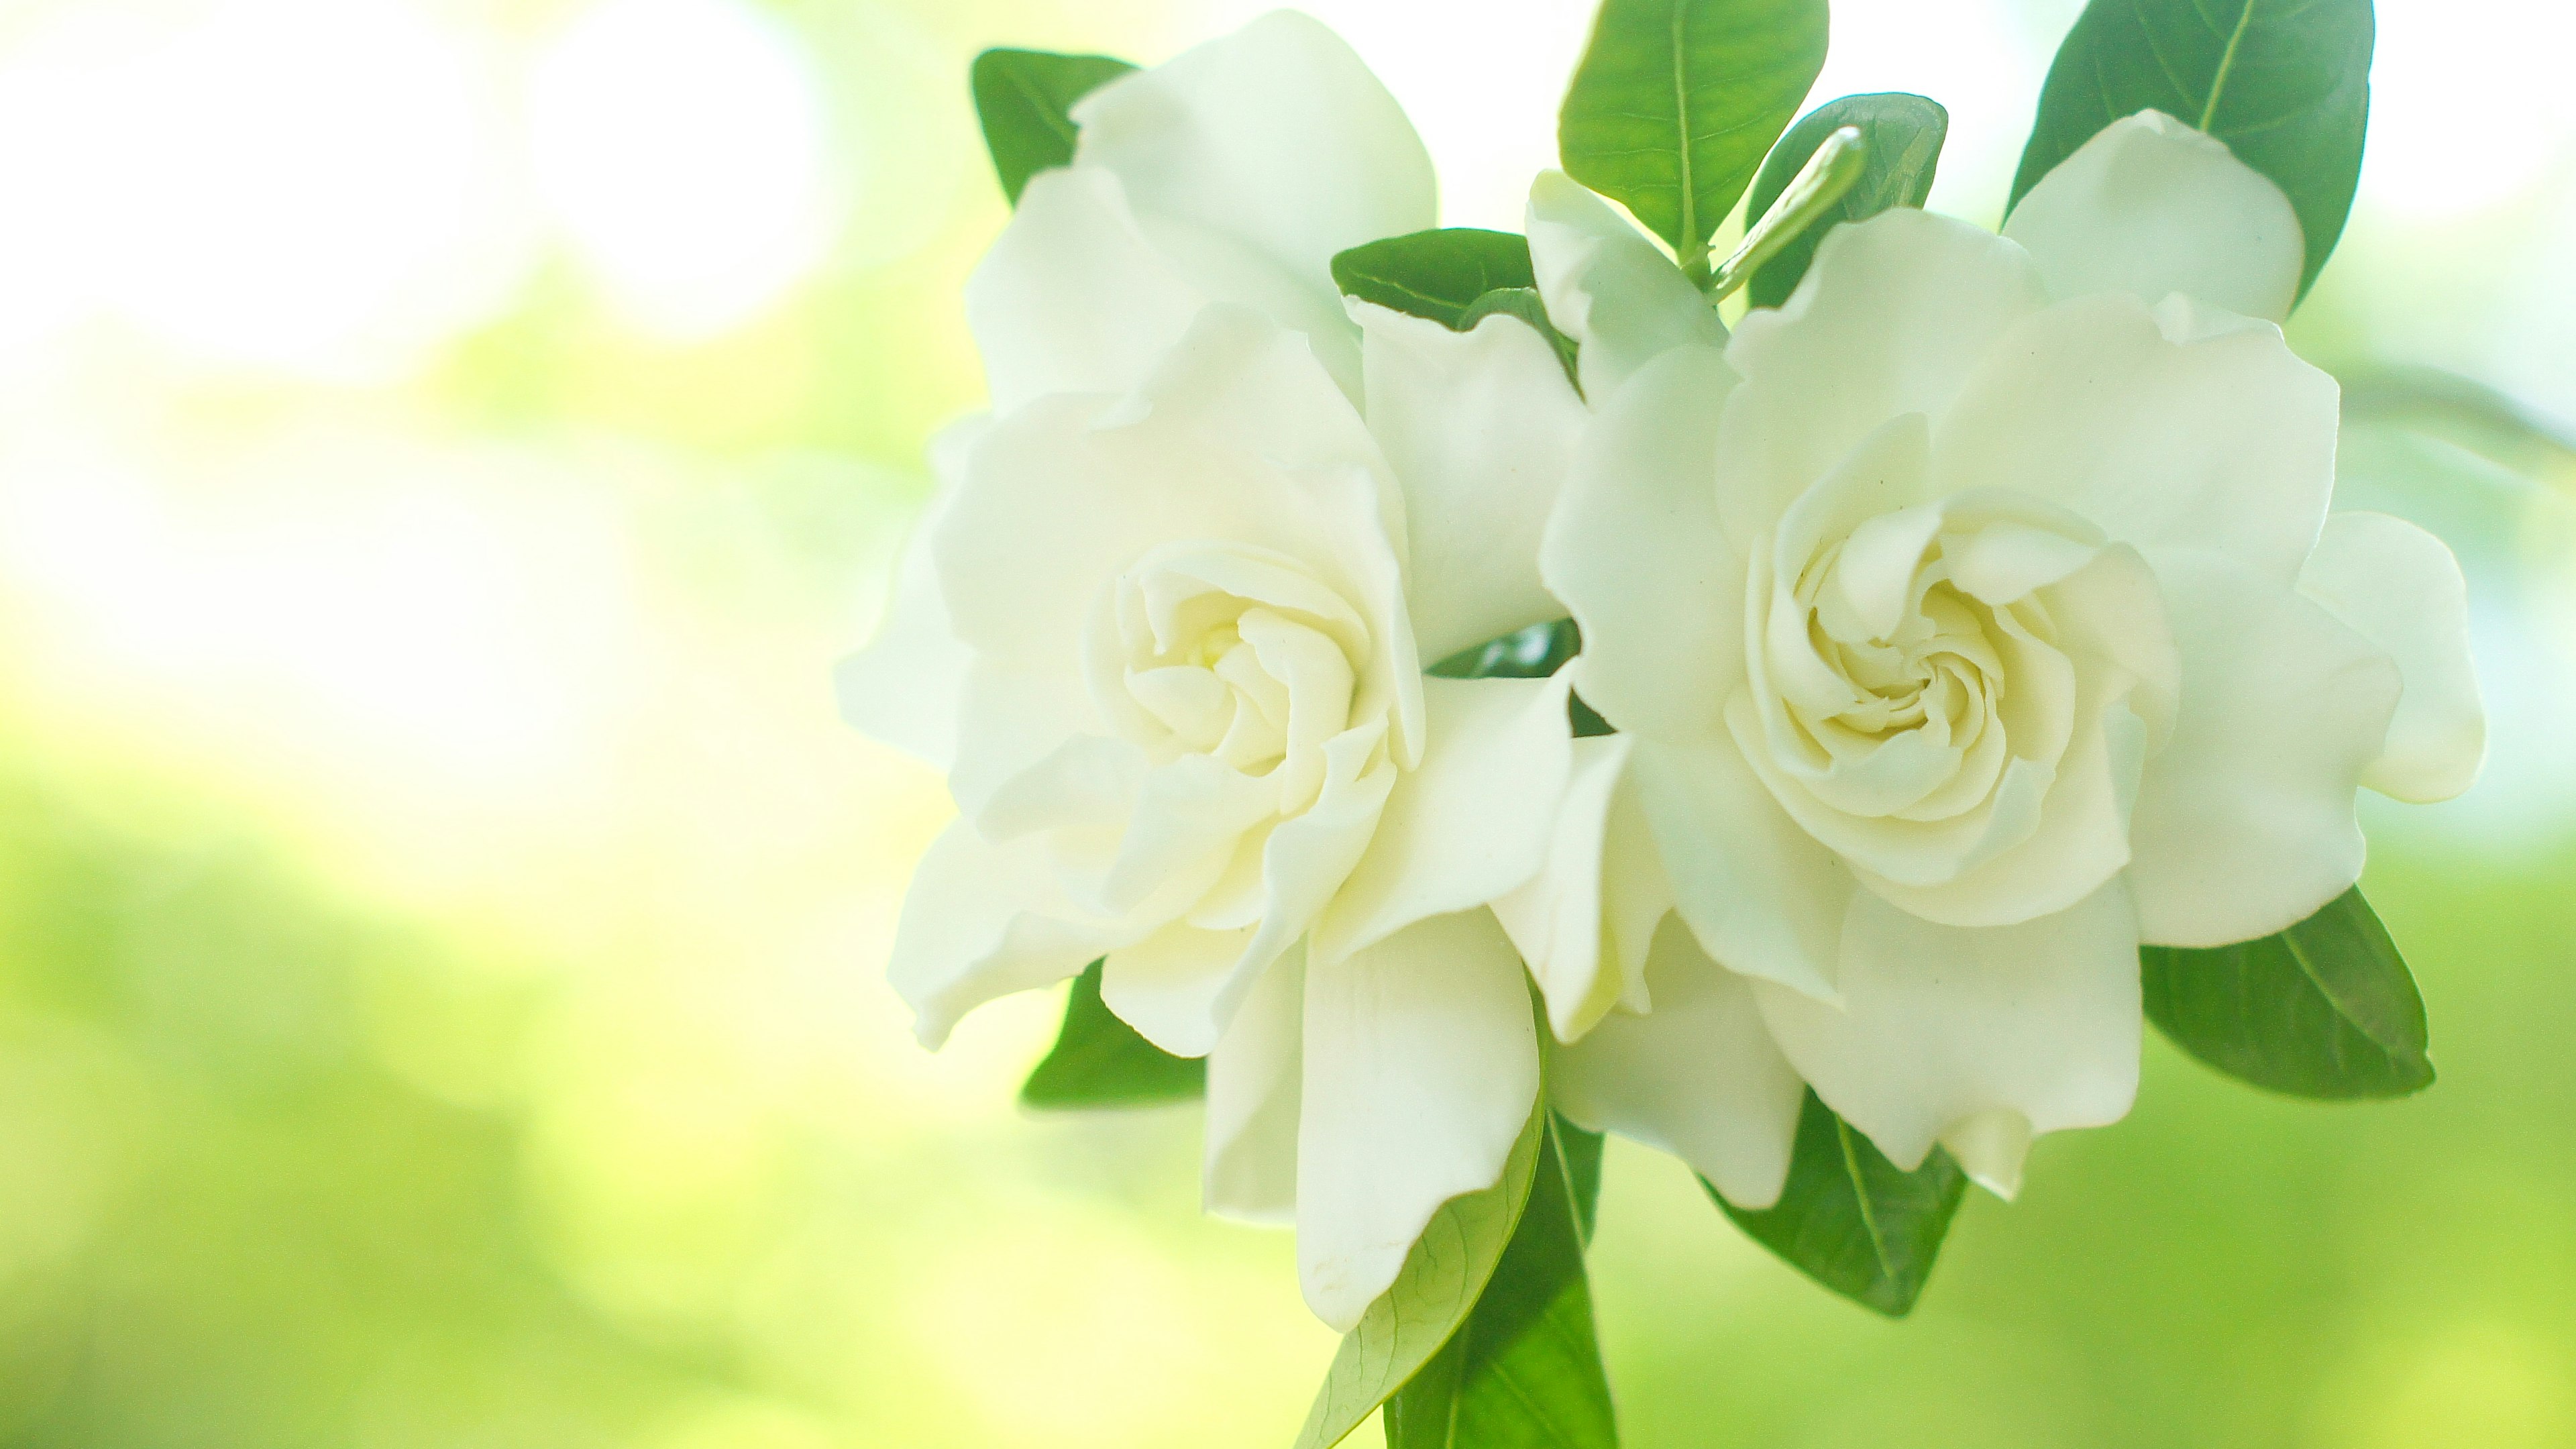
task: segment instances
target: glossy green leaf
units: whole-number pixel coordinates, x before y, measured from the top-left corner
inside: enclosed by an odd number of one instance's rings
[[[1575,180],[1618,201],[1668,244],[1695,280],[1707,274],[1707,244],[1810,89],[1825,59],[1828,23],[1826,0],[1605,0],[1560,112],[1559,141],[1563,169]]]
[[[1533,288],[1534,278],[1527,241],[1520,235],[1473,228],[1444,228],[1383,239],[1343,251],[1334,257],[1330,267],[1337,287],[1348,296],[1461,329],[1467,310],[1496,289]]]
[[[1360,1323],[1345,1335],[1296,1443],[1296,1449],[1331,1449],[1432,1361],[1467,1319],[1494,1274],[1522,1216],[1547,1139],[1548,1108],[1537,1103],[1494,1186],[1454,1198],[1439,1208],[1411,1249],[1393,1285],[1368,1307]]]
[[[1802,1108],[1788,1180],[1776,1206],[1758,1211],[1738,1209],[1704,1181],[1710,1195],[1739,1226],[1785,1261],[1832,1290],[1880,1313],[1899,1318],[1911,1310],[1925,1285],[1966,1185],[1966,1178],[1945,1150],[1936,1148],[1915,1172],[1901,1172],[1860,1132],[1848,1125],[1810,1091]]]
[[[1614,1449],[1618,1441],[1607,1379],[1597,1344],[1584,1260],[1588,1223],[1587,1186],[1597,1189],[1600,1138],[1584,1132],[1589,1145],[1578,1144],[1561,1118],[1549,1130],[1527,1206],[1498,1266],[1469,1317],[1447,1345],[1384,1406],[1387,1449]]]
[[[1079,132],[1069,114],[1072,105],[1098,86],[1136,69],[1132,64],[1109,57],[993,48],[978,55],[970,69],[971,90],[987,146],[1006,197],[1015,205],[1031,176],[1043,170],[1071,163]]]
[[[2383,925],[2355,887],[2282,934],[2216,949],[2143,948],[2140,955],[2146,1015],[2176,1044],[2220,1071],[2271,1090],[2317,1099],[2382,1098],[2408,1095],[2432,1084],[2435,1073],[2428,1059],[2425,1009],[2408,969]]]
[[[1426,672],[1444,678],[1542,678],[1552,675],[1580,651],[1581,637],[1575,621],[1567,619],[1532,626],[1464,650],[1432,665]],[[1569,712],[1575,737],[1594,737],[1615,733],[1614,728],[1578,696],[1569,696]]]
[[[1849,125],[1860,129],[1866,150],[1860,180],[1823,216],[1800,233],[1755,272],[1747,290],[1752,305],[1776,307],[1786,300],[1803,276],[1823,235],[1836,223],[1862,220],[1894,207],[1921,207],[1932,186],[1947,128],[1947,111],[1931,99],[1906,93],[1849,95],[1827,103],[1799,120],[1772,151],[1753,186],[1747,212],[1758,217],[1774,203],[1810,155],[1838,128]]]
[[[2092,0],[2061,44],[2042,91],[2037,118],[2011,191],[2014,205],[2050,170],[2111,122],[2150,107],[2225,140],[2237,157],[2281,186],[2301,223],[2306,247],[2302,295],[2332,253],[2352,205],[2363,155],[2374,32],[2372,0]]]
[[[1144,1039],[1107,1007],[1101,997],[1102,962],[1096,961],[1073,982],[1056,1044],[1025,1081],[1020,1096],[1023,1104],[1036,1109],[1068,1109],[1151,1105],[1197,1098],[1205,1092],[1205,1059],[1172,1057]]]

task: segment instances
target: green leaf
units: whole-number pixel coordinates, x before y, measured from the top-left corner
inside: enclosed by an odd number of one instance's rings
[[[1205,1059],[1175,1057],[1152,1045],[1106,1007],[1101,997],[1102,962],[1096,960],[1074,981],[1057,1042],[1023,1084],[1021,1103],[1040,1110],[1152,1105],[1201,1097],[1205,1082]]]
[[[1296,1443],[1297,1449],[1326,1449],[1340,1442],[1430,1362],[1464,1323],[1493,1276],[1523,1214],[1547,1138],[1548,1108],[1537,1102],[1495,1185],[1453,1198],[1436,1212],[1408,1254],[1393,1285],[1368,1307],[1360,1323],[1344,1337]]]
[[[1426,672],[1443,678],[1544,678],[1552,675],[1581,650],[1581,636],[1573,619],[1534,625],[1462,651],[1432,665]],[[1569,713],[1576,738],[1615,734],[1614,728],[1578,696],[1569,696]]]
[[[1445,228],[1379,240],[1340,252],[1332,259],[1331,272],[1339,290],[1352,297],[1463,330],[1467,309],[1494,290],[1535,287],[1527,241],[1519,235],[1473,228]]]
[[[1584,1240],[1588,1244],[1593,1234],[1601,1175],[1604,1141],[1603,1133],[1586,1130],[1560,1115],[1555,1120],[1554,1125],[1572,1190]]]
[[[1966,1186],[1966,1178],[1945,1150],[1936,1147],[1919,1169],[1901,1172],[1861,1133],[1852,1128],[1810,1091],[1801,1112],[1789,1175],[1777,1205],[1760,1211],[1738,1209],[1704,1181],[1711,1198],[1744,1230],[1792,1266],[1845,1297],[1893,1318],[1908,1314],[1921,1293]]]
[[[2113,121],[2155,107],[2226,142],[2240,160],[2273,180],[2287,194],[2304,232],[2306,255],[2300,294],[2312,284],[2340,237],[2355,194],[2365,139],[2374,30],[2372,0],[2092,0],[2062,42],[2042,91],[2037,117],[2010,195],[2015,205],[2047,172]]]
[[[1579,1147],[1560,1118],[1551,1126],[1525,1211],[1473,1312],[1447,1345],[1386,1404],[1387,1449],[1615,1449],[1618,1442],[1607,1378],[1598,1349],[1583,1254],[1587,1235],[1584,1173],[1597,1188],[1599,1137],[1585,1132],[1589,1148]],[[1589,1150],[1588,1166],[1576,1154]]]
[[[1747,212],[1758,217],[1772,205],[1816,148],[1840,126],[1857,126],[1867,149],[1861,177],[1832,209],[1788,243],[1755,273],[1747,292],[1752,305],[1776,307],[1786,300],[1803,276],[1824,233],[1839,222],[1862,220],[1894,207],[1921,207],[1932,186],[1947,126],[1947,110],[1928,98],[1904,92],[1844,96],[1812,111],[1793,126],[1772,151],[1752,189]]]
[[[971,90],[987,146],[1006,196],[1015,206],[1030,177],[1040,171],[1071,163],[1079,131],[1069,114],[1073,104],[1097,87],[1135,69],[1134,65],[1109,57],[993,48],[978,55],[970,69]]]
[[[2146,1014],[2177,1045],[2220,1071],[2265,1088],[2304,1097],[2338,1099],[2397,1097],[2416,1092],[2433,1083],[2424,1006],[2407,968],[2383,925],[2355,887],[2282,934],[2215,949],[2141,948],[2142,977]]]
[[[1811,87],[1826,57],[1828,21],[1826,0],[1604,0],[1588,47],[1578,67],[1560,113],[1559,142],[1563,168],[1575,181],[1617,200],[1669,245],[1696,281],[1706,277],[1708,242]]]

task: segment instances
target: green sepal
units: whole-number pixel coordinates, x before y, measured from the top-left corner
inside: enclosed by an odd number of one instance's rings
[[[1928,98],[1907,93],[1875,93],[1841,97],[1816,109],[1793,125],[1770,154],[1752,188],[1746,211],[1757,218],[1773,204],[1809,157],[1838,128],[1849,125],[1860,129],[1866,149],[1861,177],[1826,214],[1807,227],[1755,272],[1746,292],[1752,305],[1778,307],[1796,289],[1826,231],[1839,222],[1862,220],[1894,207],[1922,207],[1932,187],[1947,126],[1947,110]]]
[[[1336,285],[1345,295],[1460,330],[1468,310],[1491,291],[1535,287],[1528,242],[1516,234],[1473,228],[1443,228],[1383,239],[1339,252],[1329,265]]]
[[[1706,280],[1708,241],[1741,196],[1768,149],[1796,112],[1824,64],[1828,26],[1826,0],[1605,0],[1560,111],[1559,140],[1562,169],[1578,183],[1617,200],[1671,247],[1693,280]]]
[[[1534,1107],[1494,1186],[1454,1197],[1436,1212],[1411,1248],[1392,1286],[1368,1306],[1359,1324],[1344,1336],[1296,1442],[1296,1449],[1327,1449],[1339,1443],[1435,1358],[1467,1319],[1492,1278],[1523,1215],[1547,1140],[1548,1110],[1542,1098]]]
[[[1759,1210],[1739,1209],[1703,1179],[1708,1194],[1741,1228],[1786,1262],[1824,1286],[1857,1303],[1893,1318],[1908,1314],[1921,1294],[1967,1185],[1965,1175],[1944,1149],[1935,1147],[1920,1167],[1911,1173],[1896,1168],[1869,1140],[1834,1113],[1810,1090],[1802,1106],[1788,1178],[1775,1206]]]
[[[2268,4],[2261,0],[2092,0],[2062,42],[2043,87],[2034,126],[2010,193],[2014,206],[2054,167],[2112,122],[2152,107],[2225,141],[2239,160],[2273,180],[2286,193],[2302,228],[2306,248],[2299,295],[2311,287],[2343,231],[2355,194],[2364,150],[2375,23],[2371,0],[2304,0],[2295,4]]]
[[[1069,114],[1073,105],[1096,87],[1136,69],[1131,63],[1104,56],[990,48],[977,56],[970,68],[970,87],[986,144],[1005,195],[1015,206],[1031,176],[1043,170],[1072,163],[1079,131]]]
[[[1600,1137],[1553,1119],[1524,1211],[1492,1277],[1463,1325],[1384,1406],[1387,1449],[1616,1449],[1618,1441],[1607,1376],[1598,1349],[1584,1256],[1599,1169]]]
[[[2407,1096],[2431,1085],[2436,1075],[2427,1055],[2427,1020],[2421,996],[2391,937],[2356,887],[2282,933],[2237,945],[2207,949],[2145,947],[2140,951],[2145,1014],[2179,1047],[2221,1072],[2275,1091],[2308,1098],[2363,1099]]]
[[[1172,1056],[1147,1041],[1105,1005],[1100,991],[1105,962],[1095,961],[1073,982],[1056,1044],[1023,1083],[1019,1100],[1030,1108],[1044,1110],[1145,1106],[1200,1098],[1205,1093],[1205,1059]]]

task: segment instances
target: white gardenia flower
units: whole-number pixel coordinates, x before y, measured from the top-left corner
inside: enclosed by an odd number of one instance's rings
[[[1904,1169],[1946,1144],[1978,1180],[2009,1195],[2033,1134],[2117,1120],[2134,1097],[2141,1027],[2137,947],[2231,944],[2288,928],[2351,887],[2363,865],[2356,787],[2422,802],[2466,789],[2484,750],[2460,573],[2442,543],[2394,517],[2330,512],[2338,394],[2279,334],[2301,274],[2302,238],[2286,197],[2212,138],[2150,111],[2112,125],[2040,182],[1999,235],[1910,209],[1834,230],[1784,307],[1750,313],[1724,347],[1680,340],[1667,286],[1562,268],[1552,318],[1631,318],[1612,394],[1585,379],[1598,412],[1543,547],[1543,575],[1582,626],[1576,688],[1629,742],[1624,777],[1604,798],[1632,800],[1677,908],[1617,990],[1628,1003],[1560,1055],[1555,1085],[1569,1114],[1673,1149],[1748,1207],[1777,1197],[1804,1082]],[[1618,873],[1564,850],[1534,894],[1561,905]],[[1533,247],[1545,245],[1541,212],[1580,217],[1591,202],[1548,180],[1533,201]],[[1560,295],[1588,275],[1596,296]]]
[[[1336,298],[1326,265],[1339,249],[1432,224],[1429,164],[1403,116],[1351,53],[1312,20],[1282,13],[1084,98],[1075,164],[1036,176],[968,293],[995,405],[934,449],[941,488],[903,565],[887,627],[840,678],[852,721],[945,767],[961,813],[918,867],[890,969],[930,1045],[980,1002],[1059,981],[1103,957],[1105,1004],[1165,1051],[1208,1058],[1206,1196],[1212,1211],[1297,1224],[1303,1287],[1318,1316],[1347,1329],[1385,1287],[1439,1203],[1494,1182],[1536,1099],[1540,1060],[1520,961],[1486,904],[1540,872],[1572,762],[1566,680],[1427,679],[1423,662],[1563,613],[1537,580],[1536,548],[1586,415],[1546,339],[1500,315],[1467,333]]]

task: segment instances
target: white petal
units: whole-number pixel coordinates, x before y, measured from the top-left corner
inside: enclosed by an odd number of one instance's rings
[[[2113,122],[2052,169],[2014,208],[2003,233],[2031,251],[2054,297],[2067,298],[2108,291],[2126,292],[2151,305],[2176,291],[2234,312],[2277,322],[2286,318],[2295,299],[2304,261],[2303,232],[2284,192],[2272,181],[2235,158],[2222,141],[2150,109]]]
[[[1439,323],[1359,303],[1351,309],[1362,327],[1367,420],[1404,492],[1410,550],[1408,589],[1418,646],[1429,662],[1529,625],[1563,617],[1564,610],[1540,582],[1536,561],[1540,536],[1557,499],[1588,412],[1567,381],[1552,346],[1519,318],[1496,314],[1463,335]]]
[[[2126,542],[2142,547],[2222,549],[2286,584],[2295,578],[2321,527],[2332,489],[2340,394],[2332,379],[2294,356],[2275,328],[2265,325],[2212,331],[2185,308],[2153,312],[2126,295],[2103,295],[2053,306],[2001,339],[1935,429],[1935,469],[1940,490],[2013,489],[2056,502]]]
[[[2135,1094],[2141,1030],[2137,929],[2128,891],[2117,880],[2067,912],[2012,926],[1964,929],[1932,925],[1863,892],[1854,898],[1843,936],[1841,1009],[1764,982],[1753,986],[1762,1011],[1785,1055],[1830,1107],[1865,1134],[1902,1170],[1914,1170],[1937,1141],[1985,1112],[2016,1111],[2035,1133],[2106,1124],[2125,1114]]]
[[[1977,227],[1912,208],[1897,208],[1860,223],[1837,226],[1827,233],[1799,287],[1780,309],[1755,309],[1739,324],[1726,359],[1745,380],[1728,403],[1720,452],[1719,501],[1729,536],[1748,542],[1776,520],[1789,503],[1887,420],[1912,412],[1938,418],[1998,337],[2045,302],[2039,275],[2021,249]]]
[[[842,715],[853,726],[944,771],[955,755],[957,716],[971,654],[956,637],[941,590],[929,539],[966,465],[965,457],[989,426],[989,417],[980,414],[943,430],[930,446],[939,487],[924,509],[900,555],[886,612],[871,643],[835,668],[835,687]]]
[[[1614,735],[1572,740],[1573,766],[1552,830],[1545,864],[1538,877],[1493,901],[1495,914],[1528,965],[1547,1005],[1551,1027],[1560,1041],[1576,1041],[1620,1001],[1642,992],[1644,955],[1656,921],[1670,911],[1671,894],[1650,838],[1624,770],[1634,737]]]
[[[1945,1131],[1940,1140],[1970,1179],[2008,1202],[2017,1196],[2033,1132],[2029,1119],[2012,1108],[1997,1108],[1968,1117]]]
[[[1495,1184],[1534,1103],[1539,1084],[1538,1046],[1521,965],[1489,911],[1480,910],[1426,920],[1340,962],[1308,961],[1302,1102],[1297,1169],[1297,1242],[1305,1300],[1334,1329],[1347,1332],[1394,1279],[1416,1238],[1442,1202]]]
[[[1612,1131],[1679,1157],[1739,1207],[1758,1209],[1774,1204],[1786,1179],[1805,1086],[1773,1041],[1747,981],[1706,958],[1679,919],[1669,918],[1657,934],[1646,968],[1655,1006],[1651,1014],[1612,1013],[1585,1038],[1557,1052],[1549,1081],[1555,1101],[1568,1117],[1588,1129]]]
[[[1553,326],[1580,345],[1576,363],[1586,397],[1599,404],[1656,356],[1678,346],[1724,347],[1728,336],[1714,309],[1667,255],[1596,195],[1557,171],[1541,171],[1532,188],[1526,224],[1536,282]]]
[[[2361,783],[2399,799],[2420,802],[2448,799],[2466,790],[2478,775],[2485,747],[2485,719],[2469,648],[2466,586],[2456,560],[2440,539],[2401,519],[2365,511],[2331,514],[2301,577],[2300,590],[2393,657],[2403,681],[2403,691],[2382,754],[2363,774]]]
[[[1175,920],[1134,943],[1107,953],[1101,985],[1104,1004],[1150,1043],[1176,1056],[1202,1056],[1211,1053],[1228,1024],[1218,1014],[1218,999],[1225,994],[1256,932],[1251,927],[1211,930]],[[1228,1003],[1239,1014],[1240,1002]]]
[[[996,847],[983,840],[966,819],[953,822],[933,843],[917,867],[900,915],[889,970],[891,983],[916,1014],[916,1033],[926,1046],[938,1047],[964,1013],[999,996],[1046,986],[1077,973],[1123,939],[1113,927],[1081,920],[1054,889],[1043,855],[1032,846]]]
[[[1312,18],[1281,10],[1153,68],[1122,77],[1082,98],[1071,112],[1081,131],[1074,170],[1098,167],[1117,176],[1144,227],[1210,295],[1262,308],[1283,323],[1330,337],[1349,333],[1328,268],[1334,254],[1362,243],[1436,225],[1435,185],[1430,157],[1394,99],[1343,41]]]
[[[1580,450],[1540,550],[1540,574],[1581,626],[1584,650],[1571,667],[1581,696],[1621,730],[1679,739],[1719,735],[1725,700],[1743,679],[1744,562],[1719,530],[1714,479],[1717,412],[1734,379],[1719,354],[1704,348],[1683,348],[1665,355],[1604,403]]]
[[[2353,801],[2363,773],[2379,756],[2402,686],[2391,659],[2310,599],[2221,554],[2149,553],[2164,590],[2181,668],[2181,697],[2173,737],[2147,764],[2133,823],[2131,879],[2144,940],[2159,945],[2218,946],[2272,934],[2314,913],[2359,878],[2365,852]]]
[[[1728,738],[1678,744],[1640,738],[1630,765],[1674,893],[1676,908],[1710,956],[1737,973],[1764,978],[1823,999],[1831,999],[1844,915],[1857,886],[1847,868],[1783,812]]]
[[[1122,393],[1143,381],[1163,351],[1180,338],[1210,296],[1149,242],[1124,200],[1115,177],[1097,170],[1059,167],[1033,175],[1012,218],[965,285],[965,310],[983,359],[994,409],[1006,413],[1048,393]]]
[[[1231,1024],[1207,1058],[1205,1148],[1202,1198],[1207,1212],[1240,1221],[1284,1226],[1294,1221],[1305,981],[1302,952],[1293,950],[1266,970],[1246,995]]]
[[[1568,681],[1561,676],[1545,679],[1424,680],[1430,740],[1421,764],[1396,781],[1366,853],[1315,929],[1311,949],[1317,959],[1334,959],[1382,940],[1416,921],[1482,905],[1536,877],[1547,856],[1556,810],[1572,766],[1572,738],[1567,712]]]

